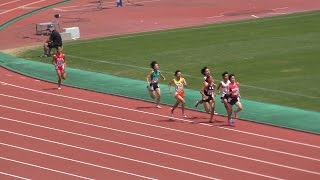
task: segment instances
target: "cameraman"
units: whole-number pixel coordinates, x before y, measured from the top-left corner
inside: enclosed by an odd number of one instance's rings
[[[44,54],[40,56],[43,57],[50,57],[51,55],[51,50],[52,48],[56,48],[61,47],[62,49],[62,40],[61,36],[59,32],[54,29],[56,28],[52,25],[49,25],[48,28],[49,33],[50,31],[50,36],[48,40],[44,43]]]

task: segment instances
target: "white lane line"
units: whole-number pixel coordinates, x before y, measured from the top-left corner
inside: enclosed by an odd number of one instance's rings
[[[284,13],[276,12],[272,12],[274,13],[269,13],[267,14],[280,15],[284,15],[289,13]]]
[[[38,9],[42,7],[35,7],[27,6],[25,7],[20,8],[23,9],[27,9],[25,10],[32,9]]]
[[[72,120],[65,119],[64,121],[69,121],[76,122],[80,124],[84,124],[86,125],[109,130],[127,134],[146,138],[162,141],[168,143],[177,144],[183,146],[189,147],[206,151],[213,152],[221,154],[239,158],[253,161],[281,167],[295,170],[320,175],[320,173],[319,173],[312,171],[284,165],[270,162],[258,159],[251,158],[234,154],[224,152],[205,148],[191,145],[169,140],[154,137],[140,134],[127,131],[120,130],[106,127],[87,123],[83,123]],[[0,117],[2,119],[9,121],[11,121],[29,125],[39,127],[56,131],[74,135],[102,141],[124,146],[138,149],[157,153],[175,157],[179,157],[179,158],[191,160],[192,159],[190,158],[180,156],[155,150],[137,146],[132,145],[119,142],[100,138],[82,134],[63,130],[49,127],[47,126],[41,126],[41,125],[24,122],[8,118],[2,117]],[[51,117],[57,119],[63,119],[65,118],[50,116],[51,115],[46,115],[47,117]],[[0,131],[2,131],[19,135],[20,134],[0,129]],[[192,160],[197,162],[202,160]],[[211,162],[205,162],[207,164]],[[22,136],[28,136],[26,135],[21,135]],[[232,167],[228,167],[226,168],[230,168]]]
[[[84,164],[90,166],[99,168],[104,169],[121,173],[130,175],[141,178],[153,180],[157,180],[154,178],[148,177],[141,175],[136,174],[123,171],[107,167],[94,164],[81,161],[69,158],[64,157],[51,154],[29,149],[17,146],[4,143],[0,142],[0,146],[1,145],[9,147],[26,151],[30,152],[47,156],[52,157],[69,161],[74,162],[81,164]]]
[[[277,10],[282,10],[290,8],[288,7],[282,7],[278,8],[274,8],[270,10],[276,11]]]
[[[318,161],[320,162],[320,159],[313,158],[301,155],[281,151],[262,147],[234,141],[217,138],[200,134],[190,132],[171,128],[145,123],[132,120],[129,119],[116,117],[87,111],[72,108],[63,106],[56,105],[28,99],[13,96],[2,94],[0,92],[0,96],[8,97],[10,98],[22,100],[30,102],[32,102],[48,106],[61,108],[83,113],[90,114],[98,116],[110,118],[119,120],[147,126],[173,131],[182,133],[206,138],[220,141],[239,145],[258,149],[277,153],[282,154],[298,157],[311,160]]]
[[[96,7],[97,5],[98,4],[93,4],[94,3],[90,4],[86,4],[77,6],[62,6],[61,9],[76,8],[89,6],[93,6]],[[134,1],[134,3],[140,3],[149,2],[153,2],[162,1],[160,0],[151,0],[147,1]],[[107,2],[103,2],[103,4],[113,4],[111,5],[115,6],[115,2],[110,2],[111,1]]]
[[[22,1],[20,0],[14,0],[12,1],[0,4],[0,7],[5,5],[13,3],[18,1]]]
[[[0,159],[13,162],[29,166],[38,168],[54,172],[62,174],[71,176],[83,179],[91,180],[95,180],[87,177],[80,176],[65,172],[56,170],[55,169],[51,169],[46,167],[40,166],[33,164],[28,163],[20,161],[7,158],[3,157],[0,156]],[[0,144],[2,144],[1,142]]]
[[[224,17],[224,15],[218,15],[216,16],[211,16],[206,18],[217,18]]]
[[[139,110],[128,108],[123,107],[109,104],[105,103],[88,100],[74,97],[58,94],[51,93],[49,92],[41,91],[34,89],[29,88],[16,85],[0,81],[0,83],[6,83],[6,85],[21,89],[35,92],[53,96],[66,98],[79,101],[95,104],[111,107],[121,109],[130,111],[137,112],[144,114],[152,115],[160,117],[169,118],[171,117],[169,116],[164,115],[148,112]],[[219,128],[240,133],[249,134],[255,136],[281,141],[289,143],[301,145],[320,149],[320,146],[313,145],[305,143],[293,141],[285,139],[273,137],[265,135],[258,134],[250,132],[243,131],[239,130],[222,127],[219,127]],[[176,120],[184,121],[189,122],[194,122],[188,120],[177,118],[173,118]],[[210,126],[211,128],[211,125],[203,124],[199,124],[205,126]]]
[[[26,180],[32,180],[30,179],[23,177],[11,174],[3,172],[0,172],[0,174],[12,177],[19,179]]]
[[[255,18],[261,18],[255,15],[250,15]]]
[[[271,89],[260,87],[248,85],[241,85],[243,86],[251,88],[258,89],[266,91],[275,92],[279,93],[286,94],[294,96],[298,96],[312,99],[320,99],[320,97],[312,96],[301,94],[290,92],[286,92],[279,90]]]
[[[86,5],[74,6],[66,6],[58,8],[54,8],[54,10],[59,11],[65,12],[76,11],[92,9],[96,9],[98,7],[97,4],[84,4]],[[158,2],[162,0],[148,0],[146,1],[135,1],[134,3],[130,3],[128,4],[133,5],[143,3],[147,3]],[[99,6],[100,8],[115,7],[115,6],[114,2],[105,2],[102,4],[108,4],[106,5]]]
[[[17,9],[19,9],[23,7],[38,3],[45,1],[47,0],[41,0],[39,1],[38,1],[27,4],[14,8],[0,13],[0,15],[13,11]]]
[[[210,177],[194,173],[187,171],[182,170],[156,164],[143,161],[130,158],[126,157],[99,151],[82,147],[72,145],[63,143],[62,142],[52,141],[50,140],[37,137],[23,134],[18,133],[4,130],[0,130],[0,132],[4,132],[17,135],[34,139],[60,145],[69,147],[82,150],[104,155],[126,160],[140,163],[144,164],[161,168],[174,171],[191,175],[204,178],[217,180],[217,178]],[[43,128],[51,129],[54,130],[58,130],[54,128],[49,128],[44,126]],[[184,159],[188,159],[193,161],[195,161],[190,158],[186,158],[182,157]],[[38,126],[38,125],[33,124],[29,123],[25,123],[31,125]],[[210,165],[213,163],[205,163]],[[19,122],[19,121],[14,120],[14,121]],[[43,127],[41,126],[39,124],[39,127]],[[178,157],[180,156],[174,155]],[[67,133],[69,132],[67,131],[66,131]]]

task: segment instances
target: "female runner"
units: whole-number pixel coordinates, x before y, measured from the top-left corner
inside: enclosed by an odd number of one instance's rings
[[[159,105],[161,97],[161,91],[159,85],[158,85],[160,77],[165,81],[165,78],[159,70],[159,66],[157,62],[156,61],[152,61],[150,65],[153,70],[148,74],[146,78],[147,82],[147,87],[151,98],[154,99],[156,98],[156,94],[157,95],[156,104],[156,108],[161,108],[161,106]]]
[[[65,54],[62,53],[62,47],[57,47],[57,53],[53,56],[52,63],[55,67],[56,73],[58,77],[58,88],[60,91],[61,87],[61,81],[66,79],[66,71],[65,71],[67,63],[66,59]]]
[[[185,106],[184,92],[184,88],[187,87],[187,83],[185,79],[182,77],[181,72],[180,70],[176,70],[175,73],[175,78],[171,80],[169,84],[168,85],[170,95],[171,93],[171,87],[173,83],[175,86],[175,92],[174,97],[176,98],[176,102],[175,103],[171,109],[171,118],[173,115],[174,110],[178,107],[178,106],[181,102],[182,117],[184,118],[188,117],[185,114],[184,110]]]

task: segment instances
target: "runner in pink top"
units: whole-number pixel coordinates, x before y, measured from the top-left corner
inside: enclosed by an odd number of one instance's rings
[[[238,119],[238,114],[241,110],[242,112],[242,105],[240,101],[240,97],[239,84],[240,83],[236,82],[236,79],[234,74],[230,74],[229,77],[230,83],[228,87],[228,93],[226,97],[227,98],[228,106],[228,110],[227,108],[228,114],[228,121],[229,125],[235,124],[234,123],[234,121],[231,116],[232,116],[232,109],[233,105],[235,105],[237,106],[237,110],[234,111],[234,118],[237,119]]]

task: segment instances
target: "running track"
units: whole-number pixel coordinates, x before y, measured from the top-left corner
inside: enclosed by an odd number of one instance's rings
[[[215,117],[219,122],[213,125],[206,123],[208,116],[200,112],[187,111],[188,119],[184,120],[177,118],[171,122],[168,117],[169,107],[164,107],[160,110],[155,108],[149,103],[65,87],[60,92],[54,89],[55,85],[24,77],[0,68],[0,73],[3,77],[0,81],[0,120],[1,124],[0,133],[0,179],[176,179],[180,178],[187,179],[320,179],[320,136],[309,134],[242,121],[238,121],[235,128],[225,126],[225,119],[221,117]],[[30,9],[14,8],[11,3],[10,15],[5,18],[12,18]],[[44,0],[35,1],[27,0],[22,3],[34,6],[42,6],[49,2]],[[181,117],[177,110],[176,117]],[[9,12],[7,9],[1,13]]]
[[[0,68],[1,79],[0,84],[0,120],[1,124],[0,137],[0,179],[132,179],[294,179],[298,180],[305,179],[311,180],[320,178],[320,136],[238,120],[234,128],[225,126],[225,119],[221,117],[215,117],[219,122],[212,124],[208,124],[208,115],[192,111],[187,111],[188,119],[184,120],[180,119],[180,111],[176,112],[174,121],[169,120],[168,114],[170,106],[159,109],[153,108],[153,104],[145,102],[66,87],[59,91],[55,89],[56,85],[25,77]]]

